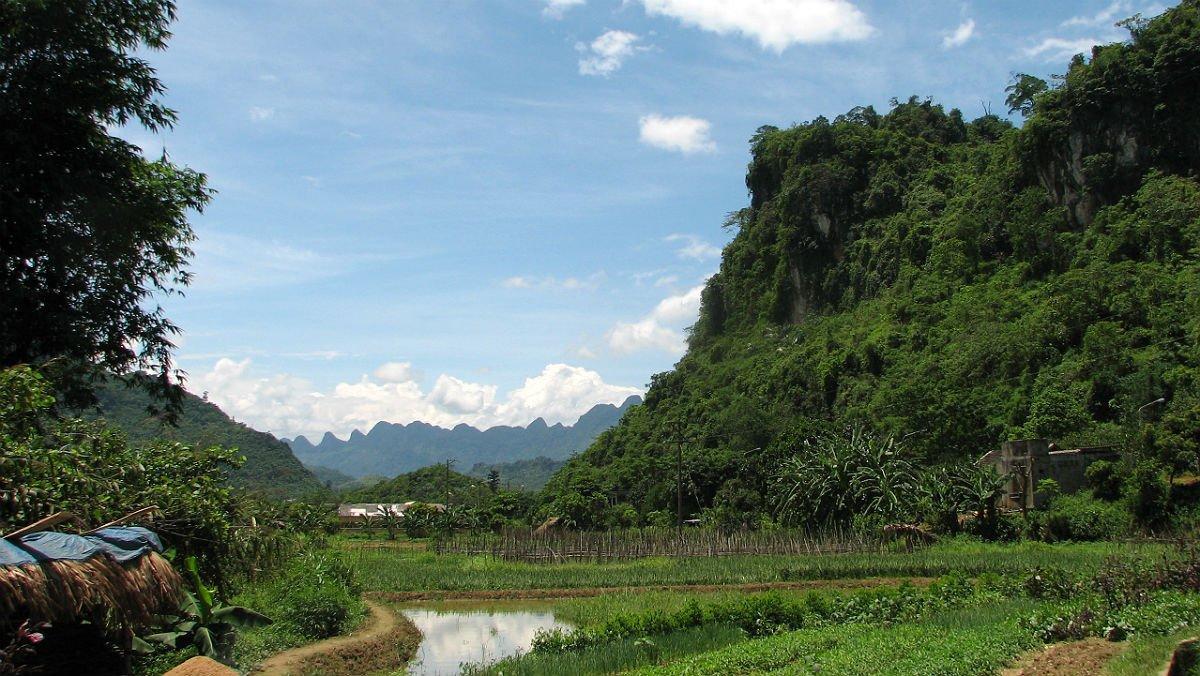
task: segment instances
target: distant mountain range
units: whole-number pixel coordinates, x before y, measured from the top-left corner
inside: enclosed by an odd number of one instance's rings
[[[489,465],[539,457],[560,460],[585,449],[599,434],[615,425],[628,408],[641,403],[641,398],[633,395],[619,406],[604,403],[593,407],[572,426],[548,425],[541,417],[525,427],[502,426],[479,430],[464,423],[448,429],[421,422],[414,422],[407,425],[383,422],[377,423],[366,435],[356,429],[345,442],[328,432],[315,446],[303,435],[287,442],[296,456],[306,465],[332,469],[354,477],[373,475],[394,476],[452,459],[462,468],[471,468],[480,463]]]

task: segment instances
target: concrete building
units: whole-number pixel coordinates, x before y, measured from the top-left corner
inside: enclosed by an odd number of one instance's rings
[[[1003,442],[1000,449],[991,451],[979,459],[978,464],[992,467],[1000,474],[1010,476],[1008,490],[999,503],[999,508],[1016,509],[1043,507],[1044,496],[1038,494],[1038,483],[1050,478],[1058,483],[1064,493],[1074,492],[1086,487],[1085,471],[1089,465],[1098,460],[1119,460],[1119,451],[1113,446],[1092,447],[1062,450],[1044,438]]]
[[[422,504],[440,512],[445,511],[445,505],[438,503],[419,503],[415,501],[409,501],[404,503],[354,503],[340,504],[337,509],[339,522],[344,525],[358,523],[369,517],[379,518],[383,516],[387,510],[402,517],[406,510],[417,504]]]

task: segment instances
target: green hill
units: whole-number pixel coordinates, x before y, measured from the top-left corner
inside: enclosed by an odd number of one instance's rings
[[[784,129],[763,126],[753,138],[747,176],[750,204],[727,220],[735,236],[723,253],[720,271],[708,281],[687,353],[672,371],[656,375],[643,403],[551,479],[545,494],[555,511],[569,512],[571,504],[630,504],[641,513],[674,508],[674,441],[683,441],[686,509],[726,506],[744,512],[767,511],[773,506],[772,480],[781,462],[815,431],[858,423],[905,439],[910,453],[924,463],[977,457],[1008,437],[1044,436],[1067,442],[1123,440],[1134,419],[1147,419],[1162,449],[1194,448],[1200,416],[1200,183],[1200,3],[1189,0],[1152,21],[1131,22],[1131,39],[1074,59],[1062,79],[1047,85],[1028,77],[1010,90],[1012,106],[1030,113],[1020,128],[993,115],[967,122],[960,113],[914,97],[881,114],[868,107]],[[1139,412],[1141,405],[1161,397],[1168,403]]]
[[[296,458],[286,444],[267,433],[257,431],[230,418],[215,405],[187,392],[175,427],[146,412],[151,401],[145,390],[110,384],[98,390],[99,415],[126,433],[132,443],[142,443],[155,439],[170,439],[198,446],[220,446],[237,449],[247,459],[242,467],[231,471],[231,482],[238,487],[277,497],[294,497],[320,490],[323,486]]]
[[[539,491],[559,469],[564,465],[565,461],[540,456],[535,458],[495,464],[477,463],[469,470],[468,474],[473,477],[486,479],[494,469],[499,475],[501,486],[528,491]]]
[[[453,471],[443,464],[429,466],[343,494],[342,501],[347,502],[399,502],[412,501],[438,503],[463,502],[470,496],[479,496],[490,494],[484,481]]]

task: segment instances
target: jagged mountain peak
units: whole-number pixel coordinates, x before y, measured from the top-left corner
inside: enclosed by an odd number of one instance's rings
[[[480,463],[500,463],[542,456],[556,460],[563,460],[587,447],[597,435],[615,424],[629,407],[641,401],[640,397],[629,398],[618,407],[607,403],[594,406],[580,417],[574,425],[550,424],[541,416],[524,426],[496,426],[482,430],[462,422],[449,429],[418,420],[406,425],[379,421],[365,435],[356,429],[345,442],[328,432],[315,447],[301,436],[289,443],[301,461],[361,477],[370,474],[392,476],[432,464],[453,460],[465,468]]]

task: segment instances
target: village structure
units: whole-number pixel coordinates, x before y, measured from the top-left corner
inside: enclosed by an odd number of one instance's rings
[[[339,504],[337,512],[338,520],[341,525],[358,525],[369,519],[378,519],[390,514],[396,516],[402,517],[406,511],[415,505],[421,505],[438,512],[443,512],[447,509],[443,503],[425,503],[414,501],[409,501],[402,503],[353,503]]]
[[[1043,507],[1047,496],[1039,491],[1039,483],[1049,479],[1054,480],[1065,494],[1085,488],[1085,473],[1088,466],[1099,460],[1119,460],[1119,450],[1113,446],[1100,446],[1062,450],[1046,439],[1030,439],[1003,442],[1000,449],[988,452],[977,463],[982,466],[992,466],[998,473],[1009,477],[1008,489],[999,501],[998,506],[1003,509],[1027,509]]]

